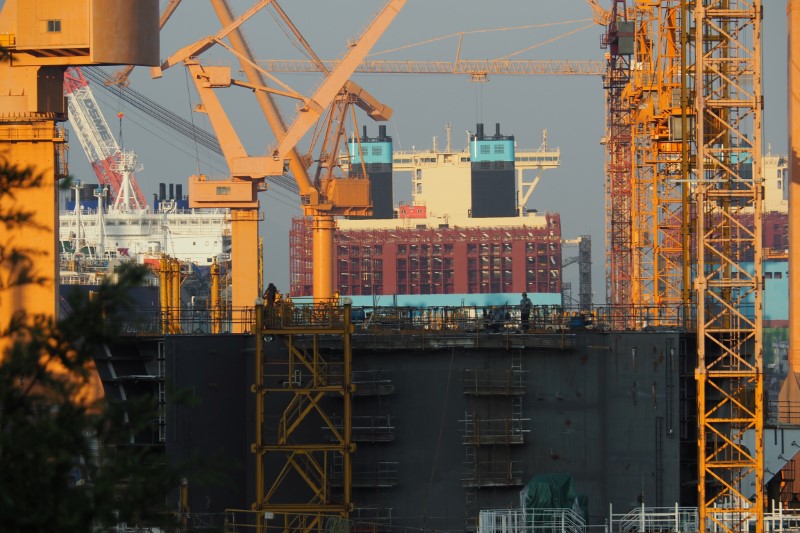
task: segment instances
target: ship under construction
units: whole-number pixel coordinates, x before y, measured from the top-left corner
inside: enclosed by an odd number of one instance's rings
[[[378,122],[390,119],[393,110],[350,78],[356,73],[398,68],[368,61],[369,52],[406,3],[389,0],[338,61],[321,61],[276,1],[261,0],[237,17],[225,0],[211,0],[222,29],[158,59],[158,4],[153,0],[7,0],[0,9],[0,41],[14,59],[0,64],[0,137],[10,164],[32,164],[44,183],[11,199],[12,207],[38,206],[33,225],[16,235],[0,235],[0,244],[30,243],[48,283],[20,287],[0,301],[0,320],[22,309],[54,316],[63,312],[58,286],[56,180],[65,175],[62,122],[67,119],[63,75],[67,66],[149,65],[154,77],[183,64],[215,131],[230,174],[218,181],[201,174],[189,177],[189,208],[219,210],[230,227],[230,285],[222,288],[212,272],[212,304],[200,317],[185,309],[174,259],[161,255],[161,284],[132,294],[143,306],[124,313],[124,334],[94,357],[109,402],[144,396],[158,398],[159,415],[124,445],[147,446],[179,465],[195,454],[222,459],[211,479],[199,468],[186,468],[186,483],[170,500],[187,527],[244,531],[393,531],[401,529],[495,532],[546,531],[765,531],[797,528],[800,381],[799,318],[791,306],[800,278],[789,276],[787,365],[779,376],[764,362],[765,289],[781,287],[790,270],[763,260],[786,233],[789,261],[800,252],[800,217],[788,217],[789,232],[773,227],[771,244],[764,244],[766,214],[762,137],[761,0],[609,0],[610,10],[587,0],[604,32],[603,88],[606,99],[606,307],[579,304],[573,312],[562,305],[564,252],[558,214],[528,212],[523,170],[558,165],[558,152],[517,150],[513,136],[476,127],[466,151],[394,152],[387,134],[348,136],[344,125],[357,107]],[[252,300],[263,292],[258,240],[259,193],[288,176],[290,171],[304,217],[293,225],[291,298]],[[242,24],[266,7],[324,78],[312,95],[270,88],[241,31]],[[265,153],[248,154],[216,93],[244,88],[253,92],[278,143]],[[446,73],[466,72],[475,80],[508,73],[592,75],[570,64],[462,61],[458,56]],[[788,0],[790,95],[800,77],[800,0]],[[789,204],[797,204],[800,108],[790,97]],[[390,184],[393,172],[412,171],[412,201],[395,207]],[[203,52],[221,43],[241,61],[241,70],[202,60]],[[62,239],[73,253],[94,252],[79,224]],[[285,123],[272,99],[282,95],[299,101],[293,122]],[[299,153],[298,143],[317,123],[313,153]],[[514,305],[523,290],[536,300],[530,308]],[[170,0],[160,26],[181,2]],[[181,404],[175,391],[189,391],[191,402]]]

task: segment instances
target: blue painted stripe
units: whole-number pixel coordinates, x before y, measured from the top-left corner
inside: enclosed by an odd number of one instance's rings
[[[397,306],[406,307],[424,308],[431,307],[448,307],[473,306],[477,307],[510,305],[513,309],[519,304],[520,294],[516,293],[493,293],[489,294],[438,294],[416,295],[396,295]],[[561,305],[561,293],[527,293],[534,306],[549,305]],[[372,306],[375,302],[372,296],[348,296],[352,301],[353,306],[360,307]],[[378,306],[393,306],[395,301],[395,295],[379,295],[375,297]]]
[[[507,162],[513,162],[515,159],[515,149],[513,140],[474,140],[470,142],[470,156],[472,162],[496,162],[500,161]]]
[[[375,163],[392,164],[393,149],[391,142],[365,142],[360,144],[364,158],[364,162],[369,164]],[[358,143],[352,142],[348,142],[348,148],[352,164],[361,164],[361,155],[359,151]]]

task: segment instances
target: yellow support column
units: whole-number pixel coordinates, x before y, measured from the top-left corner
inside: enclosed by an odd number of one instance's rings
[[[232,293],[231,302],[233,313],[232,333],[241,333],[246,331],[246,325],[243,320],[245,308],[253,306],[256,298],[260,296],[258,290],[260,284],[257,279],[258,265],[258,226],[259,214],[257,209],[231,209],[232,249],[231,256],[231,281]]]
[[[211,333],[217,334],[221,332],[221,324],[220,281],[220,267],[215,256],[213,260],[211,268],[211,299],[210,304],[211,326]]]
[[[171,293],[170,302],[170,310],[172,318],[171,323],[171,332],[176,334],[181,333],[182,329],[181,324],[181,301],[180,297],[181,283],[181,278],[180,261],[177,259],[170,259],[170,289]]]
[[[161,327],[161,333],[165,334],[169,333],[170,321],[169,306],[170,308],[170,297],[169,284],[170,280],[169,271],[169,260],[166,256],[162,256],[159,261],[159,297],[160,305]]]
[[[55,317],[58,297],[57,255],[57,231],[56,180],[62,176],[56,156],[56,145],[64,142],[64,130],[57,129],[55,120],[31,117],[16,120],[2,110],[0,114],[0,162],[19,169],[30,169],[32,176],[39,178],[36,183],[11,191],[14,197],[0,197],[0,209],[5,213],[15,210],[30,213],[31,219],[13,230],[0,232],[0,328],[5,329],[15,312],[23,310],[30,315],[39,314]],[[25,260],[14,262],[13,249],[28,256]],[[41,283],[25,282],[26,279],[40,280]],[[0,75],[0,86],[3,79]]]
[[[313,292],[314,300],[318,302],[327,301],[334,296],[333,267],[332,263],[333,253],[333,235],[336,225],[333,215],[315,214],[313,218],[313,256],[314,260],[313,271]]]
[[[39,181],[0,200],[3,211],[33,212],[31,222],[0,234],[0,328],[5,329],[11,317],[20,312],[56,318],[58,304],[56,183],[65,173],[55,149],[65,141],[63,134],[56,129],[56,123],[68,120],[63,82],[64,71],[68,66],[121,64],[156,65],[159,59],[158,0],[117,0],[113,2],[88,2],[84,0],[7,0],[0,4],[0,43],[10,55],[0,61],[0,163],[32,171]],[[14,248],[24,253],[27,260],[15,261]],[[7,346],[8,338],[0,338],[0,354]]]

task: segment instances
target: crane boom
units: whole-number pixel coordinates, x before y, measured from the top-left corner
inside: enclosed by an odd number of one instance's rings
[[[462,74],[474,77],[481,75],[561,75],[584,76],[603,76],[606,72],[606,65],[604,61],[584,60],[472,60],[460,59],[456,62],[448,61],[404,60],[364,60],[355,68],[354,73],[387,74]],[[256,61],[264,70],[279,73],[293,73],[322,72],[320,65],[313,60],[294,60],[273,59]],[[340,62],[336,60],[323,60],[321,65],[328,70],[336,68]]]
[[[232,229],[232,278],[238,281],[232,285],[232,307],[249,307],[259,285],[253,277],[256,267],[258,204],[257,193],[265,189],[265,178],[283,175],[286,162],[295,160],[295,145],[322,115],[327,107],[357,100],[362,102],[373,118],[388,116],[390,110],[348,79],[403,6],[407,0],[390,0],[356,42],[350,44],[347,53],[337,67],[327,72],[324,80],[311,97],[275,90],[257,83],[256,76],[248,76],[248,83],[233,80],[230,67],[202,65],[196,57],[227,37],[233,41],[240,41],[240,26],[259,10],[275,0],[259,0],[244,14],[234,20],[225,0],[215,0],[214,6],[221,8],[223,28],[215,34],[184,47],[167,58],[151,73],[158,78],[163,71],[182,62],[188,69],[202,101],[198,109],[207,113],[217,136],[230,170],[230,179],[210,181],[203,176],[192,176],[189,186],[192,207],[227,207],[231,209]],[[315,297],[327,298],[332,295],[332,270],[324,268],[332,261],[332,232],[335,227],[334,216],[356,210],[361,214],[367,214],[370,208],[368,180],[350,178],[310,180],[303,166],[294,176],[300,191],[304,211],[316,218],[315,234],[325,235],[319,239],[320,271],[320,283],[315,279]],[[291,126],[286,131],[277,114],[268,120],[278,142],[278,148],[263,156],[248,155],[214,91],[232,85],[248,87],[258,94],[283,94],[299,99],[302,107]],[[234,44],[232,51],[245,65],[254,67],[249,52],[242,41]]]
[[[69,117],[83,149],[101,185],[110,186],[112,199],[116,199],[122,189],[123,177],[118,168],[118,160],[121,150],[112,132],[99,107],[88,82],[79,67],[67,69],[64,78],[65,93],[68,101]],[[136,203],[140,209],[147,205],[138,183],[131,181]]]
[[[323,82],[308,101],[280,141],[278,148],[273,152],[273,158],[283,158],[296,144],[320,116],[322,111],[330,104],[371,49],[404,5],[407,0],[391,0],[373,20],[358,40],[353,43],[345,56],[327,76]],[[298,183],[302,192],[308,184]]]

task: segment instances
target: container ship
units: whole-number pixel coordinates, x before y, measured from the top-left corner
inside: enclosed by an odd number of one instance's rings
[[[373,208],[372,217],[340,219],[335,237],[334,280],[340,295],[350,297],[354,305],[444,306],[463,305],[499,305],[518,301],[520,293],[527,292],[535,305],[562,305],[562,236],[560,214],[530,210],[525,207],[543,170],[559,167],[560,150],[547,148],[546,141],[537,150],[518,150],[514,136],[502,134],[498,123],[493,134],[487,134],[479,122],[464,151],[451,149],[449,128],[447,146],[423,151],[393,151],[392,138],[386,135],[385,126],[380,126],[377,137],[368,137],[366,126],[360,139],[350,139],[346,170],[355,175],[366,172],[370,179]],[[294,218],[290,238],[291,295],[311,296],[313,263],[310,219]],[[394,204],[393,173],[411,174],[411,202]],[[522,172],[536,173],[536,177],[527,180]]]

